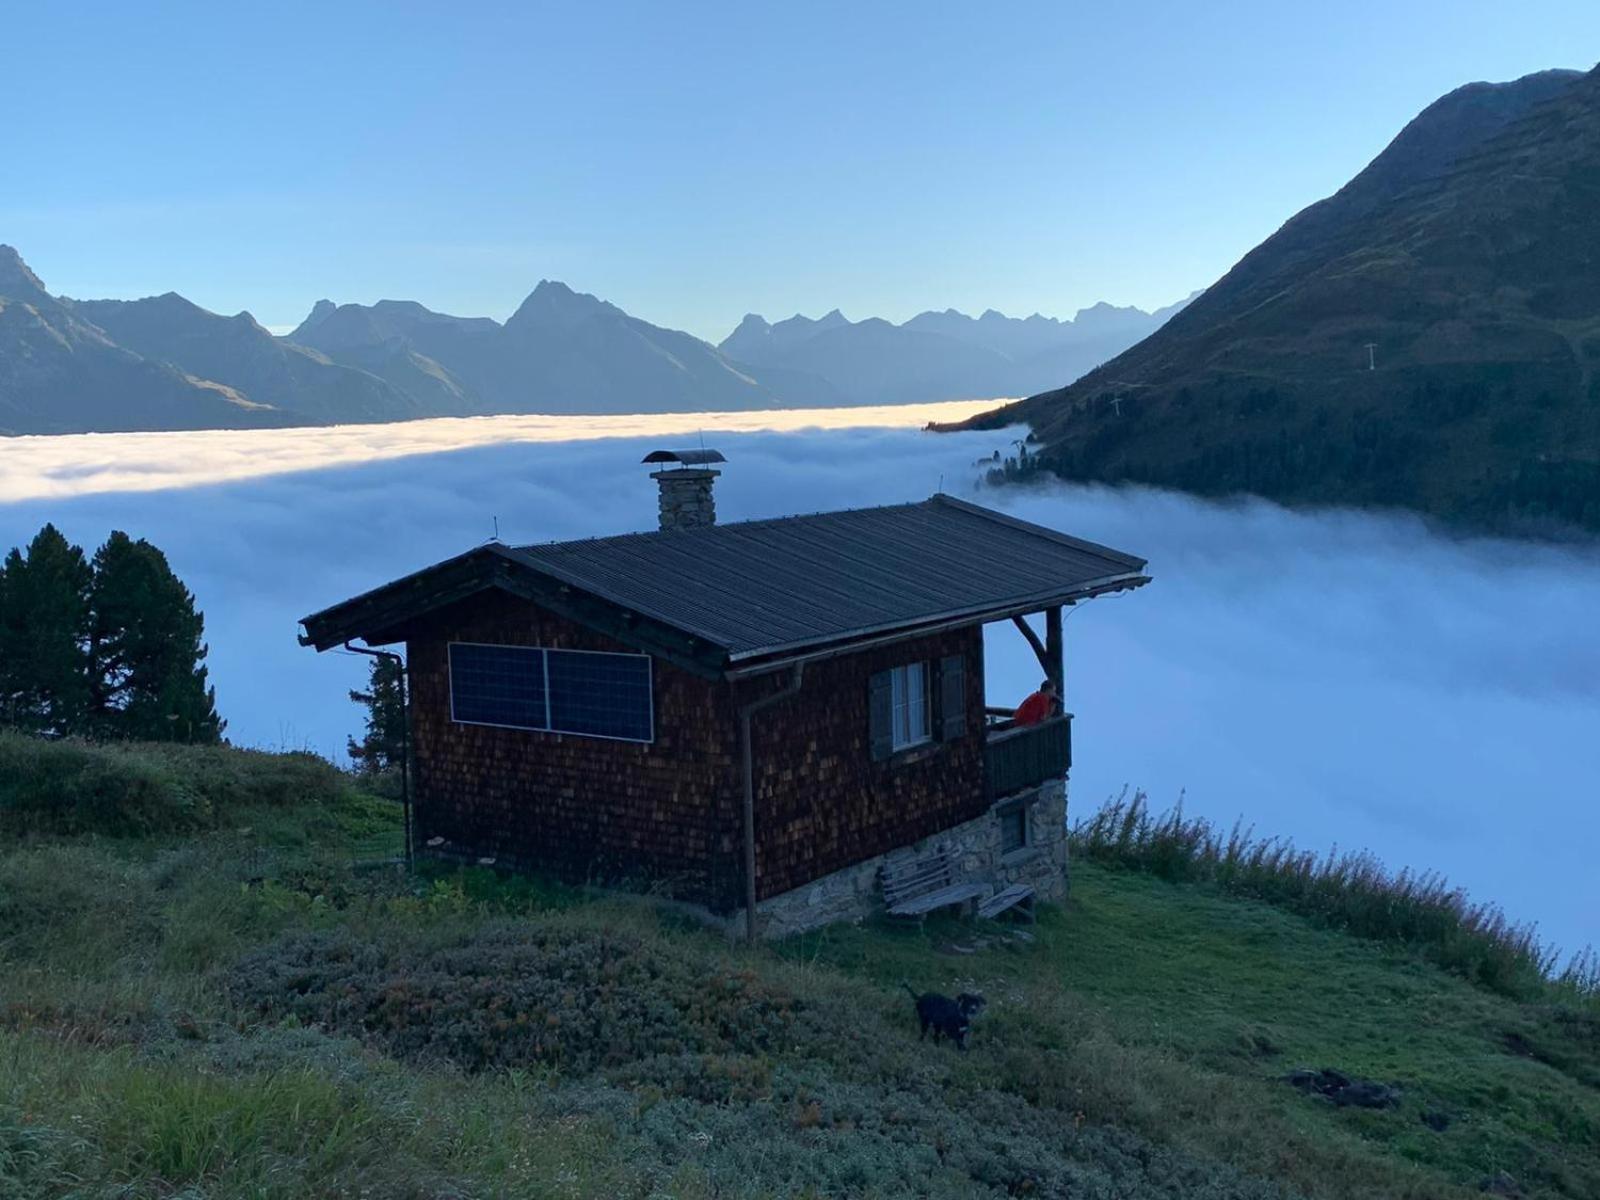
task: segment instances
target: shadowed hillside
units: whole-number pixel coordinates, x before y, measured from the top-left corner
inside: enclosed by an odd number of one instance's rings
[[[52,297],[12,247],[0,244],[0,434],[207,428],[247,428],[291,424],[294,419],[217,381],[195,376],[165,360],[148,358],[121,345],[69,305]]]
[[[1550,71],[1501,85],[1473,84],[1452,92],[1421,113],[1372,164],[1335,195],[1299,213],[1160,331],[1071,386],[1031,397],[979,422],[1027,421],[1045,446],[1038,464],[1071,478],[1141,481],[1206,493],[1253,492],[1288,501],[1405,505],[1457,521],[1600,525],[1600,129],[1600,74]]]
[[[1462,1200],[1480,1194],[1587,1200],[1600,1186],[1594,1001],[1552,985],[1481,986],[1439,967],[1403,940],[1341,933],[1333,909],[1311,919],[1210,883],[1174,883],[1194,857],[1160,830],[1079,834],[1071,904],[1045,910],[1034,927],[938,918],[923,926],[836,926],[774,946],[738,947],[642,900],[595,896],[485,869],[430,868],[412,876],[382,861],[401,845],[394,807],[314,757],[199,747],[34,742],[0,731],[0,1110],[0,1195],[400,1196],[879,1197],[1069,1196],[1091,1200]],[[903,986],[986,995],[966,1052],[922,1040]],[[1343,1075],[1372,1082],[1366,1105],[1325,1089]]]

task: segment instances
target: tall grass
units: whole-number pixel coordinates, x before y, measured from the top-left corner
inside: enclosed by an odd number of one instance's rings
[[[1494,903],[1475,903],[1436,872],[1390,871],[1372,853],[1330,850],[1325,856],[1298,848],[1284,838],[1255,838],[1253,829],[1236,822],[1226,833],[1203,817],[1187,817],[1180,804],[1162,815],[1152,815],[1144,792],[1125,792],[1070,829],[1072,853],[1106,865],[1148,872],[1169,881],[1212,883],[1233,894],[1264,901],[1357,936],[1416,947],[1437,963],[1495,991],[1520,999],[1554,988],[1589,1001],[1600,1000],[1600,958],[1588,947],[1560,966],[1558,950],[1541,942],[1533,925],[1511,922]]]
[[[273,753],[222,746],[190,746],[148,743],[93,743],[76,739],[46,740],[0,730],[0,830],[15,833],[136,835],[193,831],[213,827],[233,811],[336,802],[352,790],[351,778],[327,761],[309,753]]]

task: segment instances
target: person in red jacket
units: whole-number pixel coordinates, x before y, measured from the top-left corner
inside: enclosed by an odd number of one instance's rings
[[[1041,683],[1038,690],[1027,697],[1015,711],[1013,721],[1016,726],[1029,726],[1041,723],[1055,714],[1058,708],[1058,699],[1056,686],[1052,680],[1047,679]]]

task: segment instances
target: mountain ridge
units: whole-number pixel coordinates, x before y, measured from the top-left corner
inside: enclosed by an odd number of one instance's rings
[[[798,315],[771,326],[753,315],[739,326],[748,342],[770,341],[804,351],[793,360],[782,354],[741,354],[738,330],[721,347],[649,322],[557,280],[542,279],[505,321],[437,312],[412,299],[348,305],[321,298],[292,332],[276,337],[247,312],[216,314],[172,291],[128,301],[53,297],[14,248],[0,246],[0,434],[360,423],[496,413],[596,413],[736,410],[894,403],[1021,393],[1029,371],[1069,379],[1152,328],[1163,315],[1097,303],[1065,321],[1038,315],[1015,320],[990,307],[977,317],[930,310],[898,325],[877,317],[852,322],[836,307],[816,320]]]
[[[899,324],[873,317],[851,322],[836,308],[817,320],[798,314],[771,324],[760,314],[748,313],[718,347],[735,361],[802,371],[820,376],[851,396],[875,395],[885,402],[950,399],[1023,394],[1073,379],[1153,332],[1194,296],[1151,313],[1100,302],[1064,320],[1035,313],[1025,318],[1008,317],[991,307],[975,318],[951,308],[925,311]]]
[[[1210,494],[1245,492],[1291,502],[1397,505],[1470,525],[1600,526],[1600,74],[1590,72],[1540,72],[1509,83],[1464,85],[1428,105],[1345,187],[1296,214],[1154,335],[1077,381],[984,415],[974,425],[1028,422],[1042,451],[1011,474],[1050,470],[1069,478],[1150,483]]]

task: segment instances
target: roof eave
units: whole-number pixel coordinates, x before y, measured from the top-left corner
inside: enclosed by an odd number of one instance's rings
[[[866,648],[926,636],[932,633],[1001,621],[1061,605],[1071,605],[1097,596],[1135,589],[1151,582],[1151,576],[1131,572],[1088,582],[1075,587],[1005,603],[955,612],[934,614],[913,623],[896,623],[854,630],[823,640],[806,641],[752,649],[730,655],[726,674],[729,679],[739,679],[780,669],[799,661],[807,661],[853,653]]]
[[[693,634],[631,610],[604,596],[597,596],[560,577],[541,570],[516,553],[495,543],[445,561],[302,619],[301,644],[324,651],[358,638],[372,645],[405,640],[406,627],[447,606],[488,590],[499,590],[533,602],[554,613],[664,659],[705,678],[721,678],[728,661],[727,650]]]

